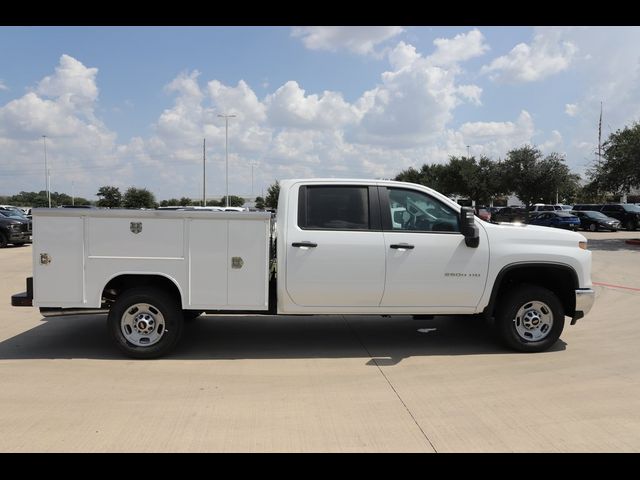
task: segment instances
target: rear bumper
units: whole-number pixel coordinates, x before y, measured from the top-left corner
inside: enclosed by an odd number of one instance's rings
[[[591,309],[593,305],[595,298],[595,291],[591,289],[579,289],[575,290],[576,302],[575,312],[572,318],[571,325],[573,325],[580,319],[587,315]]]
[[[12,295],[11,300],[11,306],[33,306],[33,277],[28,277],[26,280],[26,285],[27,291]]]

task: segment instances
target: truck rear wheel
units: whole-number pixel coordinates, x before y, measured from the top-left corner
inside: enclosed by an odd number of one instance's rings
[[[520,285],[503,299],[496,315],[496,326],[499,336],[506,345],[515,350],[523,352],[543,352],[556,343],[560,336],[564,327],[564,312],[562,304],[556,295],[548,289],[534,285]]]
[[[182,311],[175,300],[165,292],[159,289],[144,287],[138,287],[123,292],[116,300],[109,313],[108,320],[108,329],[117,346],[127,355],[134,358],[147,359],[160,357],[172,350],[181,337],[183,328],[183,320]]]

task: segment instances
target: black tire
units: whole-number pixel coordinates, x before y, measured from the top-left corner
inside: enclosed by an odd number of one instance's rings
[[[500,301],[495,320],[498,335],[508,347],[521,352],[539,352],[547,350],[558,340],[564,327],[564,310],[562,304],[556,295],[548,289],[534,285],[522,284],[509,293]],[[525,334],[532,335],[526,329],[522,317],[516,320],[516,316],[519,310],[532,302],[544,304],[540,312],[535,308],[530,308],[529,310],[551,316],[552,324],[540,339],[535,340],[527,338],[518,333],[517,323],[519,322],[520,330],[525,330]]]
[[[630,219],[625,222],[625,229],[629,231],[635,231],[637,227],[636,222]]]
[[[182,312],[184,321],[187,322],[192,322],[202,314],[203,312],[199,311],[187,310],[183,310]]]
[[[594,223],[591,223],[589,226],[589,230],[592,232],[594,232],[598,230],[598,226]]]
[[[0,248],[4,248],[7,247],[7,243],[8,244],[6,236],[1,232],[0,233]]]
[[[136,287],[124,292],[117,298],[108,315],[108,327],[110,335],[120,350],[132,358],[145,359],[157,358],[163,356],[173,349],[180,339],[183,329],[183,316],[177,300],[165,291],[149,287]],[[149,316],[157,318],[156,327],[150,334],[148,338],[159,337],[155,342],[147,346],[133,343],[129,341],[123,329],[123,324],[126,314],[129,318],[138,312],[133,309],[139,304],[147,304],[151,306]],[[164,322],[164,327],[160,327],[160,317]],[[136,335],[131,330],[128,335]],[[138,310],[143,314],[143,310]]]

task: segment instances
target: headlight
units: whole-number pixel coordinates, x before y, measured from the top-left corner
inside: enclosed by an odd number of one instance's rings
[[[21,224],[10,224],[9,227],[13,230],[20,230],[21,228]]]

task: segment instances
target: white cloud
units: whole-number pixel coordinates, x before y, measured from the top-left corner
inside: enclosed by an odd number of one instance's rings
[[[81,62],[67,55],[62,55],[54,73],[42,79],[35,89],[18,98],[12,100],[0,108],[0,147],[3,171],[12,184],[23,190],[44,190],[44,179],[41,180],[43,145],[42,134],[47,136],[48,165],[51,170],[51,190],[69,190],[68,185],[73,180],[79,192],[85,186],[93,184],[96,173],[115,172],[119,162],[117,155],[116,134],[108,129],[95,115],[98,88],[96,82],[97,69],[84,66]]]
[[[87,68],[79,61],[69,55],[63,54],[57,67],[54,75],[48,76],[40,81],[36,90],[36,93],[44,97],[57,98],[58,103],[66,105],[71,109],[75,109],[81,111],[86,114],[90,114],[94,108],[94,103],[98,97],[98,88],[95,80],[98,72],[98,68]]]
[[[306,48],[313,50],[325,50],[334,51],[345,49],[356,54],[367,55],[374,54],[376,46],[385,41],[398,35],[403,32],[403,28],[395,26],[312,26],[310,27],[294,27],[292,30],[292,36],[301,38]]]
[[[574,58],[578,49],[574,42],[561,40],[555,35],[551,35],[546,31],[535,35],[532,44],[521,43],[517,45],[506,55],[496,58],[488,65],[482,66],[481,73],[490,75],[490,79],[509,83],[530,82],[543,79],[567,69]]]
[[[371,143],[406,148],[433,141],[438,135],[442,133],[453,116],[453,109],[465,100],[479,106],[482,89],[476,85],[458,85],[457,80],[460,70],[456,62],[465,60],[483,51],[482,36],[479,31],[474,30],[466,34],[459,35],[448,41],[441,39],[436,40],[436,50],[432,55],[425,57],[419,54],[412,45],[400,41],[389,53],[389,60],[393,70],[382,73],[382,83],[363,94],[357,104],[363,118],[357,129],[349,133],[349,138],[359,143]],[[461,53],[461,46],[468,43],[476,46],[470,55]],[[449,63],[447,69],[437,63]]]
[[[562,150],[563,144],[563,138],[561,134],[558,130],[552,130],[550,138],[546,141],[540,144],[540,149],[545,153],[558,152]]]
[[[573,117],[578,113],[578,105],[576,104],[565,104],[565,112],[568,116]]]
[[[255,93],[244,80],[240,80],[236,87],[227,87],[217,80],[213,80],[208,83],[209,94],[220,113],[236,111],[240,115],[249,119],[255,122],[263,122],[266,118],[265,107],[258,99]]]
[[[429,57],[430,61],[435,65],[446,66],[452,65],[482,55],[489,50],[489,46],[485,42],[484,36],[479,30],[475,29],[467,33],[458,34],[453,38],[449,39],[443,38],[438,38],[433,42],[436,47],[436,51]]]
[[[465,143],[472,146],[472,152],[476,155],[482,154],[495,157],[504,156],[508,150],[519,147],[526,144],[532,144],[532,140],[536,132],[533,120],[530,114],[526,110],[522,110],[519,115],[516,121],[496,122],[469,122],[462,124],[458,131]]]
[[[0,91],[5,90],[5,91],[10,89],[6,86],[6,85],[2,79],[0,79]]]
[[[357,117],[356,109],[343,100],[342,95],[336,92],[325,91],[320,96],[316,94],[305,95],[305,91],[294,81],[288,81],[272,94],[267,96],[266,101],[270,123],[274,126],[281,127],[308,128],[324,129],[341,127],[356,121]]]
[[[459,85],[457,88],[457,92],[463,97],[475,105],[478,106],[483,105],[480,98],[482,93],[482,88],[476,85]]]

